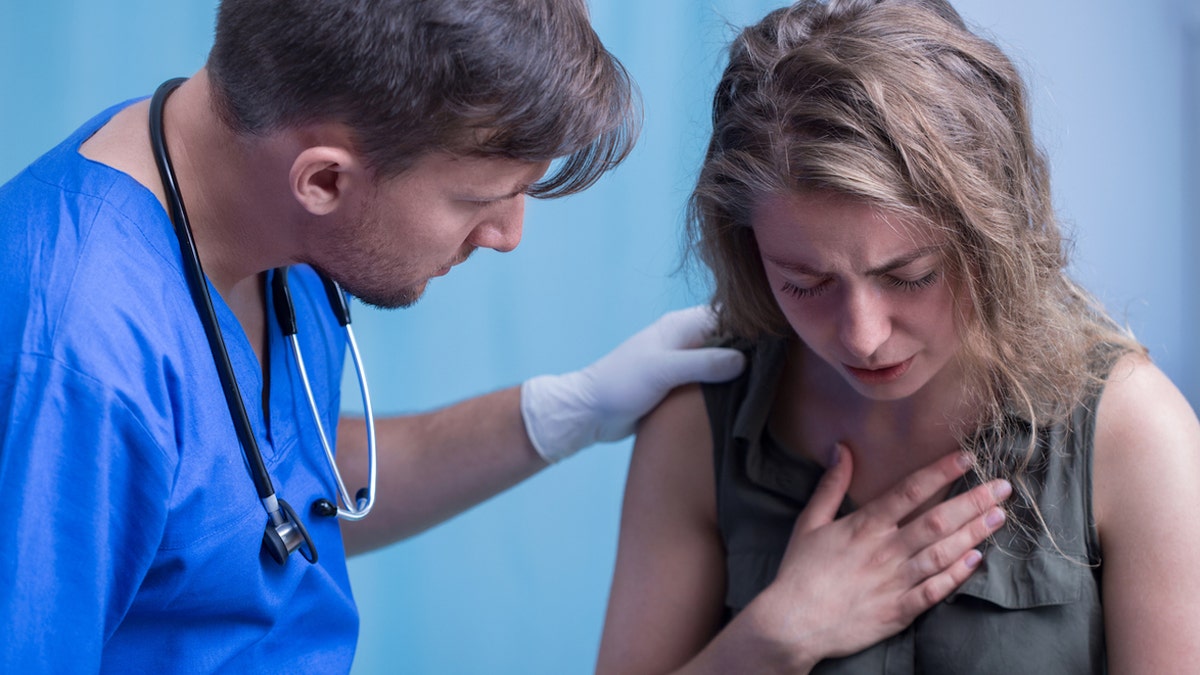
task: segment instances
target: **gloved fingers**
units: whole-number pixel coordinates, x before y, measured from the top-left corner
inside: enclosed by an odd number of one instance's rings
[[[528,435],[536,450],[549,462],[557,461],[594,442],[617,440],[632,432],[636,423],[673,388],[689,382],[716,382],[731,379],[743,370],[746,357],[738,350],[722,348],[701,348],[716,326],[716,315],[708,306],[696,306],[666,314],[584,369],[563,375],[533,378],[522,385],[521,411]]]
[[[692,307],[666,313],[651,326],[657,342],[667,348],[688,348],[700,346],[712,335],[716,328],[718,317],[709,305],[697,305]]]
[[[688,382],[720,382],[729,380],[741,373],[745,365],[745,355],[736,349],[714,348],[688,349],[664,353],[653,366],[658,372],[658,378],[665,391]]]

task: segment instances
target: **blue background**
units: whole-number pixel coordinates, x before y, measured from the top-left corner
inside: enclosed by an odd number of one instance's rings
[[[733,30],[780,4],[757,0],[591,0],[594,23],[610,48],[627,66],[643,91],[647,124],[637,150],[623,166],[585,194],[554,202],[530,203],[523,246],[508,255],[482,252],[445,279],[434,280],[425,299],[413,309],[388,313],[356,308],[356,323],[379,413],[425,410],[543,373],[583,366],[664,311],[705,299],[706,285],[700,278],[677,273],[683,206],[706,140],[709,96],[721,64],[721,51]],[[1076,237],[1075,273],[1117,315],[1130,323],[1195,406],[1200,399],[1200,365],[1196,356],[1200,239],[1200,4],[1194,0],[1099,1],[964,0],[956,4],[970,23],[993,37],[1017,60],[1031,85],[1037,134],[1051,156],[1059,210]],[[621,496],[630,443],[597,447],[421,536],[350,563],[363,620],[355,673],[578,673],[592,670],[614,557]],[[0,180],[5,180],[98,110],[116,101],[150,93],[161,80],[198,70],[210,44],[216,0],[111,0],[102,4],[83,0],[2,1],[0,18]],[[356,390],[346,389],[346,408],[354,410]]]

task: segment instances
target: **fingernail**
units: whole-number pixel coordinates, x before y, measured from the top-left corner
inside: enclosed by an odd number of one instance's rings
[[[838,465],[841,459],[843,451],[847,448],[844,444],[839,442],[834,444],[828,463],[828,468],[832,468]]]
[[[997,507],[993,507],[987,514],[985,517],[985,524],[990,528],[995,528],[1002,524],[1005,520],[1006,516],[1003,510]]]
[[[969,568],[972,569],[976,568],[982,560],[982,554],[977,550],[973,550],[969,552],[964,560],[964,564]]]
[[[973,459],[968,453],[961,453],[957,456],[956,462],[959,468],[965,470],[971,468],[973,465]]]
[[[1012,492],[1012,485],[1006,480],[1000,480],[992,489],[994,496],[1001,500],[1003,500],[1010,496]]]

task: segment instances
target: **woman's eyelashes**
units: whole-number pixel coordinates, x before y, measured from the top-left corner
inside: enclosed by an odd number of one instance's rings
[[[930,286],[936,283],[941,275],[940,270],[935,269],[917,278],[909,278],[892,275],[884,275],[880,277],[886,286],[906,291],[916,291]],[[796,298],[803,299],[816,297],[822,294],[831,287],[834,282],[830,279],[823,279],[811,284],[802,285],[789,281],[783,281],[781,291]]]
[[[781,290],[788,294],[801,299],[814,297],[820,295],[828,287],[831,282],[826,279],[812,286],[800,286],[788,281],[784,281]]]
[[[927,287],[935,283],[940,278],[940,270],[935,269],[917,279],[911,279],[889,275],[886,278],[889,284],[895,287],[907,290],[916,290]]]

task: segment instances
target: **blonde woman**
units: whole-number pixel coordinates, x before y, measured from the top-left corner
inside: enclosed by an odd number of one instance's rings
[[[1136,341],[1065,274],[1065,246],[1052,210],[1046,161],[1032,140],[1022,79],[1000,49],[969,31],[953,8],[940,0],[805,0],[772,13],[738,37],[714,99],[714,132],[692,201],[692,243],[716,279],[714,300],[727,344],[746,350],[749,369],[733,383],[679,389],[642,425],[630,470],[616,571],[599,662],[600,672],[1029,673],[1200,673],[1200,425],[1187,402]],[[1000,527],[977,554],[950,547],[921,562],[925,570],[979,567],[958,589],[921,594],[926,604],[897,602],[893,589],[910,592],[914,563],[895,559],[894,537],[911,536],[913,522],[939,534],[965,527],[948,515],[946,498],[1004,484],[1014,487],[1003,517],[980,509],[987,524]],[[893,525],[879,527],[880,504],[920,493],[909,473],[957,450],[974,469]]]

